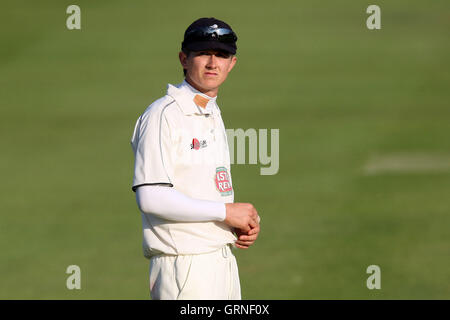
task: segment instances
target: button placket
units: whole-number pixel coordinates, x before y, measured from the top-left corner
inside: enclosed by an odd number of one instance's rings
[[[216,129],[215,131],[216,127],[215,116],[212,112],[209,117],[211,125],[211,129],[209,131],[210,136],[212,137],[213,141],[216,141],[216,134],[215,136]]]

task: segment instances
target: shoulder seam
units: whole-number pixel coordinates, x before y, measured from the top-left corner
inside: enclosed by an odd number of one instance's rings
[[[162,123],[162,119],[164,112],[168,106],[169,106],[175,102],[175,100],[172,101],[164,106],[162,110],[160,115],[159,128],[159,145],[160,149],[161,159],[166,175],[168,179],[169,183],[172,183],[168,174],[166,168],[164,161],[164,159],[162,149],[161,137]]]

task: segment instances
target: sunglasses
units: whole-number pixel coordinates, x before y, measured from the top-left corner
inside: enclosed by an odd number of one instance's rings
[[[220,42],[229,43],[233,43],[237,41],[237,36],[232,30],[225,28],[202,27],[204,28],[197,28],[187,32],[185,37],[185,41],[202,41],[215,40]]]

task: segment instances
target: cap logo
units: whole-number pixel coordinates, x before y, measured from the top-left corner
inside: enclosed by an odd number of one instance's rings
[[[218,27],[218,25],[216,24],[214,24],[210,26],[210,28],[217,29]]]

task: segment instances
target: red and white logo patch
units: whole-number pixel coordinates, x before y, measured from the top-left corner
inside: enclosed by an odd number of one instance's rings
[[[191,149],[198,150],[201,148],[205,148],[207,145],[207,144],[206,140],[201,140],[200,142],[197,138],[193,138],[192,143],[190,145]]]
[[[227,196],[231,194],[232,194],[232,187],[227,169],[224,167],[218,167],[217,169],[216,167],[215,181],[216,185],[216,189],[220,192],[221,196]]]
[[[194,138],[191,145],[191,149],[195,149],[196,150],[200,149],[200,141],[199,143],[198,139]]]

